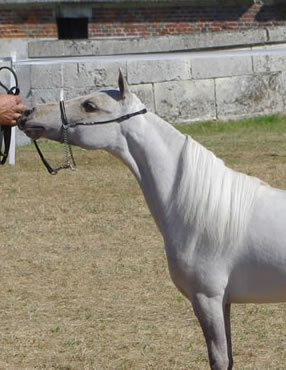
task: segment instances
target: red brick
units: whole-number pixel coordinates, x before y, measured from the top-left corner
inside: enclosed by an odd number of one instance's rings
[[[286,13],[286,7],[282,5],[275,5],[262,7],[258,4],[247,8],[238,6],[220,7],[219,9],[214,7],[201,7],[193,8],[190,6],[155,8],[118,9],[114,8],[106,9],[102,8],[93,10],[92,18],[89,24],[89,33],[90,37],[115,36],[122,36],[126,35],[130,36],[141,35],[139,36],[200,32],[204,31],[217,32],[227,29],[248,29],[273,25],[286,25],[286,18],[280,15]],[[21,9],[17,9],[0,9],[0,37],[57,37],[57,31],[56,22],[53,9],[34,8],[32,12],[29,8]]]

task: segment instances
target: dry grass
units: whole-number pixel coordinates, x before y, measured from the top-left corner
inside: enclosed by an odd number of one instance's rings
[[[46,173],[33,149],[18,149],[16,167],[1,167],[0,262],[0,369],[208,369],[206,348],[201,332],[190,305],[174,287],[168,275],[162,239],[154,224],[135,179],[121,163],[106,153],[76,150],[75,155],[80,169],[75,173],[66,171],[52,177]],[[286,188],[286,120],[276,117],[280,129],[260,129],[257,125],[230,130],[192,129],[195,137],[233,167],[261,178],[275,186]],[[285,369],[286,320],[286,305],[233,305],[233,343],[236,369]],[[50,158],[62,157],[62,153],[52,152]]]

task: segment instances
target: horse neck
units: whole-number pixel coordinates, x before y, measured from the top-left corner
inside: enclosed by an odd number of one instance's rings
[[[140,122],[130,122],[129,127],[122,125],[127,144],[124,152],[121,157],[135,175],[139,183],[151,212],[161,232],[164,237],[164,231],[169,227],[168,222],[167,211],[175,180],[178,163],[185,140],[185,136],[183,135],[172,126],[152,113],[148,113],[145,117],[141,117]]]
[[[179,240],[184,244],[189,243],[191,237],[194,243],[197,237],[203,237],[219,246],[228,245],[233,240],[240,240],[244,233],[254,202],[260,180],[252,178],[229,169],[212,153],[190,138],[186,138],[173,127],[155,115],[148,113],[148,115],[126,125],[122,125],[122,133],[126,141],[124,153],[121,157],[134,173],[142,189],[151,212],[167,244],[174,244]],[[183,233],[185,225],[189,228],[189,233]]]

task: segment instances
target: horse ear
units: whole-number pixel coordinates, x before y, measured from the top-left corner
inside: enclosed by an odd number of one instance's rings
[[[118,83],[120,91],[121,99],[125,99],[126,96],[129,92],[128,86],[127,82],[122,73],[120,69],[119,70],[119,74]]]

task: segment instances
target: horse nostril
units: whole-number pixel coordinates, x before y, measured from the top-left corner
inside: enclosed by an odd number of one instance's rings
[[[28,117],[29,116],[34,112],[35,108],[30,108],[32,109],[26,109],[23,114],[24,117]]]
[[[32,114],[35,109],[36,108],[31,108],[33,109],[27,109],[23,112],[22,116],[18,119],[18,127],[23,130],[27,121],[29,116]]]
[[[21,117],[19,118],[18,122],[18,126],[20,129],[24,129],[24,128],[29,116],[34,112],[35,108],[30,108],[32,109],[26,109],[23,113]]]

